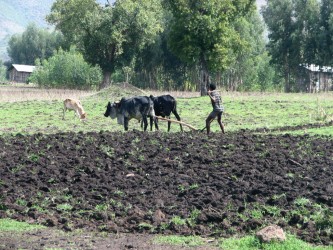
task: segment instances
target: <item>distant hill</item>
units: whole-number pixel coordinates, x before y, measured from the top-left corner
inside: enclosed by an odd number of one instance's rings
[[[3,61],[9,60],[7,53],[7,45],[9,40],[12,35],[17,33],[21,33],[25,30],[29,23],[34,23],[41,27],[49,27],[45,20],[46,15],[50,13],[51,6],[55,0],[0,0],[0,59]],[[259,7],[265,3],[265,0],[256,0]],[[104,5],[108,0],[97,0],[99,3]],[[116,0],[111,0],[112,3]]]
[[[4,61],[9,59],[6,52],[7,48],[8,41],[12,35],[17,33],[21,33],[25,30],[29,23],[34,23],[41,27],[48,27],[45,17],[50,13],[51,6],[55,0],[0,0],[0,59]],[[99,3],[104,4],[106,3],[106,0],[98,0]]]

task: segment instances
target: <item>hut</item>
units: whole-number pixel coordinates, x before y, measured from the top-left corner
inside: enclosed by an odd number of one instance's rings
[[[35,66],[28,65],[12,64],[12,65],[9,69],[9,78],[11,82],[26,83],[28,83],[28,79],[31,73],[34,71],[35,67]]]
[[[320,66],[313,64],[302,64],[301,63],[300,68],[299,74],[297,79],[298,87],[301,91],[313,93],[316,92],[323,92],[332,91],[333,89],[332,79],[333,77],[333,68],[329,66]]]

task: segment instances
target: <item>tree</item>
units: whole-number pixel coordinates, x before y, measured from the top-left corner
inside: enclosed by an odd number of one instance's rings
[[[320,11],[320,3],[316,0],[294,0],[295,32],[293,43],[295,43],[294,47],[298,45],[300,52],[298,60],[299,60],[299,64],[308,64],[319,63],[318,52],[319,45],[318,40],[319,21]]]
[[[277,68],[283,74],[285,82],[285,91],[289,93],[292,89],[290,78],[291,78],[292,67],[296,66],[300,63],[298,61],[300,52],[299,47],[295,46],[295,39],[293,39],[296,29],[294,17],[293,15],[294,11],[292,0],[272,0],[267,2],[267,4],[262,11],[264,19],[267,25],[269,30],[269,34],[268,36],[269,40],[268,47],[269,54],[271,55],[271,61]]]
[[[140,87],[158,89],[162,90],[165,89],[171,90],[172,89],[178,89],[182,90],[187,89],[184,83],[187,83],[186,74],[188,70],[185,63],[181,61],[178,57],[171,52],[167,44],[167,40],[169,32],[169,27],[170,13],[166,11],[164,14],[163,28],[163,32],[157,37],[153,43],[147,45],[137,55],[135,62],[136,80]]]
[[[2,83],[6,81],[6,68],[3,64],[2,60],[0,60],[0,83]]]
[[[38,58],[42,60],[46,59],[53,55],[53,51],[59,48],[63,44],[62,35],[57,32],[50,32],[45,29],[40,29],[34,24],[29,24],[25,31],[21,34],[17,34],[12,36],[9,41],[7,50],[10,58],[13,63],[22,64],[26,64],[33,65],[36,59]]]
[[[333,32],[332,34],[333,28],[333,2],[330,0],[322,0],[321,3],[320,9],[319,32],[318,40],[319,50],[319,65],[324,66],[331,65],[333,62]]]
[[[29,79],[30,81],[35,83],[42,87],[55,88],[89,89],[96,89],[99,85],[102,79],[102,72],[99,66],[92,66],[88,64],[80,53],[76,51],[74,47],[71,47],[69,51],[67,52],[61,49],[55,52],[54,55],[47,60],[37,62],[37,68],[32,74]]]
[[[235,60],[230,65],[221,75],[223,84],[227,90],[265,90],[272,82],[271,75],[272,69],[269,70],[269,58],[267,55],[265,46],[264,33],[265,29],[264,24],[257,10],[253,10],[245,16],[236,19],[233,23],[234,28],[240,36],[244,45],[235,54]]]
[[[169,0],[168,5],[173,15],[171,26],[171,31],[169,39],[169,44],[172,51],[184,61],[193,65],[197,64],[201,69],[202,75],[200,83],[200,89],[202,95],[206,94],[207,85],[209,81],[210,72],[215,72],[223,70],[227,68],[233,60],[235,56],[234,52],[237,51],[242,44],[239,34],[233,28],[231,22],[248,11],[255,1],[251,0],[199,0],[195,1],[185,0]]]
[[[93,0],[58,0],[52,5],[51,14],[46,18],[50,23],[55,24],[57,29],[61,31],[68,40],[75,43],[83,54],[86,60],[92,64],[98,64],[103,70],[104,77],[103,86],[109,85],[111,74],[115,69],[130,65],[136,53],[142,49],[145,45],[153,42],[158,33],[162,31],[161,19],[162,9],[160,0],[143,0],[139,1],[131,0],[125,0],[117,1],[112,5],[108,5],[104,7],[100,6]]]

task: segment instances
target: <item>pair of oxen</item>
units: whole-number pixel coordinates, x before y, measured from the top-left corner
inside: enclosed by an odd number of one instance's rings
[[[140,120],[145,132],[148,126],[148,116],[150,119],[150,129],[152,130],[154,122],[155,126],[155,130],[159,130],[158,123],[158,119],[167,117],[170,118],[171,113],[173,113],[178,121],[181,120],[179,115],[177,111],[177,103],[174,97],[170,95],[164,95],[155,97],[151,95],[152,96],[137,96],[129,98],[123,98],[117,102],[108,102],[104,116],[106,117],[110,117],[113,119],[117,118],[118,124],[123,125],[126,132],[128,129],[129,120],[134,119]],[[171,122],[169,119],[168,123],[168,130],[170,132]],[[182,125],[180,124],[181,131],[183,131]]]

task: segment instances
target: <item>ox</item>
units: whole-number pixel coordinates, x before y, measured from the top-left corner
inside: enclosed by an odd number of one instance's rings
[[[66,99],[64,102],[63,117],[63,121],[65,118],[65,112],[68,110],[72,110],[77,114],[80,119],[80,120],[84,120],[86,118],[86,114],[80,101],[78,100],[70,99]]]
[[[129,130],[128,129],[128,124],[130,120],[134,118],[138,120],[142,120],[144,124],[144,131],[146,131],[148,125],[147,116],[149,116],[151,120],[152,125],[152,121],[155,117],[153,102],[149,97],[145,96],[136,96],[138,97],[126,98],[121,98],[120,102],[108,103],[106,111],[104,115],[106,117],[110,116],[112,120],[116,118],[118,123],[124,126],[125,131]]]
[[[170,118],[171,113],[173,113],[178,121],[182,120],[181,119],[177,111],[177,104],[175,98],[170,95],[164,95],[155,97],[151,95],[150,96],[150,97],[153,101],[155,114],[156,116],[160,116],[164,118],[167,117],[169,120]],[[155,120],[154,118],[155,127],[158,131],[158,118],[156,118]],[[171,121],[168,121],[168,132],[170,131]],[[183,130],[182,125],[180,123],[180,128],[182,132]],[[150,125],[151,127],[151,131],[152,129],[152,121]]]

